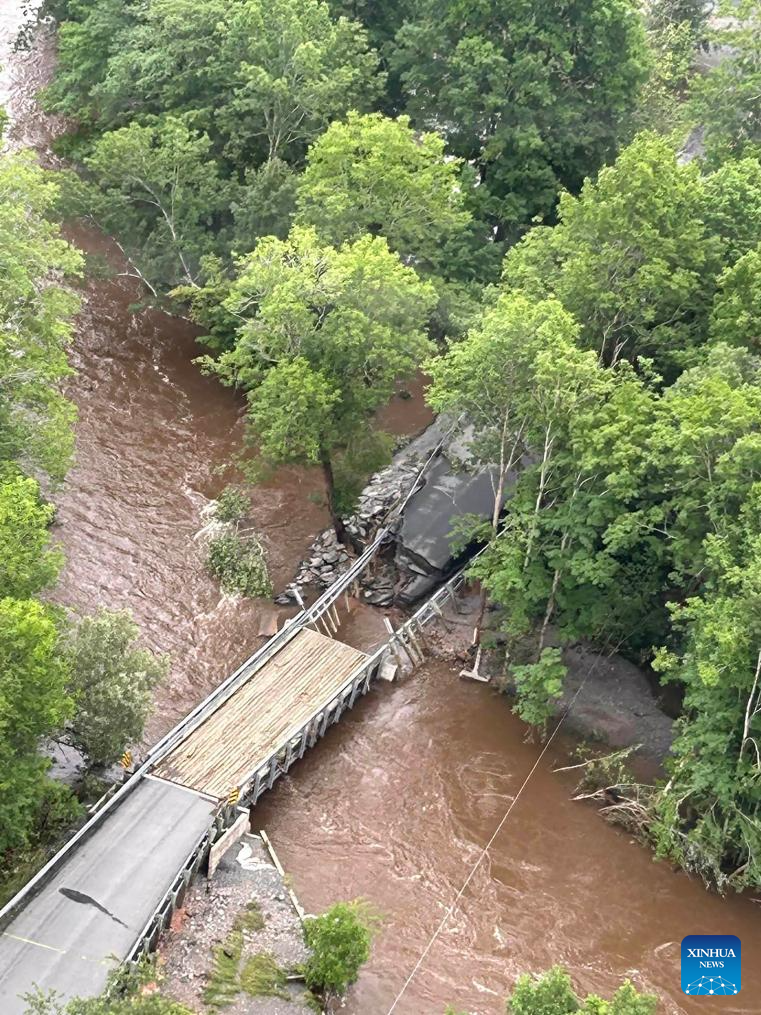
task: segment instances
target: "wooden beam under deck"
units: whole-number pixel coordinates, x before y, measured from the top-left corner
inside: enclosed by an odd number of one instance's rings
[[[229,698],[226,702],[161,761],[154,770],[157,776],[220,799],[226,798],[233,788],[240,786],[247,777],[282,747],[290,732],[308,722],[315,712],[331,701],[355,670],[368,659],[366,654],[340,642],[304,628]]]

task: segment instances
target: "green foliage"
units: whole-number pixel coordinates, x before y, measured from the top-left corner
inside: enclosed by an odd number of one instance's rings
[[[54,177],[40,169],[30,154],[1,154],[0,161],[0,483],[0,839],[2,866],[0,897],[9,898],[45,860],[52,841],[79,815],[79,806],[69,790],[54,784],[45,776],[50,762],[40,754],[43,739],[58,732],[71,715],[73,704],[67,691],[68,667],[57,650],[59,613],[33,598],[52,585],[63,561],[59,549],[51,547],[50,530],[55,508],[43,499],[40,488],[50,489],[65,473],[72,452],[74,408],[61,394],[62,383],[71,372],[65,357],[77,300],[66,284],[80,274],[82,259],[61,237],[59,228],[52,218],[60,192]]]
[[[75,702],[75,711],[67,731],[67,739],[85,755],[91,765],[105,765],[116,761],[128,745],[139,742],[152,704],[152,693],[158,683],[165,678],[169,668],[168,657],[155,655],[138,644],[139,630],[128,611],[112,612],[101,609],[97,614],[83,618],[67,635],[63,649],[70,671],[68,689]]]
[[[304,967],[304,978],[309,989],[325,994],[343,994],[349,985],[356,980],[361,966],[369,959],[372,936],[372,922],[365,905],[358,900],[347,903],[337,903],[319,917],[307,919],[304,926],[305,940],[312,953]]]
[[[72,830],[84,815],[84,808],[68,787],[43,776],[39,785],[33,785],[33,810],[22,818],[25,822],[23,844],[17,843],[2,856],[2,868],[0,872],[0,906],[5,905],[37,872],[49,858],[50,854],[60,845],[61,838]]]
[[[20,599],[35,595],[53,583],[63,562],[60,550],[50,548],[49,528],[55,508],[42,502],[38,482],[20,475],[12,475],[0,483],[0,587],[5,595]]]
[[[514,234],[537,216],[550,215],[560,188],[578,189],[585,175],[593,171],[615,151],[619,127],[631,110],[645,73],[647,60],[643,27],[638,6],[625,0],[601,0],[567,9],[551,3],[535,4],[529,10],[517,0],[503,0],[486,4],[424,0],[413,7],[388,51],[391,70],[400,77],[406,110],[419,130],[444,127],[452,153],[475,164],[480,183],[479,198],[482,216],[500,230],[500,237]]]
[[[23,997],[27,1006],[25,1015],[195,1015],[192,1011],[181,1004],[153,990],[144,993],[142,988],[157,981],[155,961],[147,960],[135,964],[131,963],[119,966],[109,974],[106,990],[97,998],[75,998],[68,1001],[55,991],[44,992],[38,988]]]
[[[45,473],[55,481],[63,478],[73,450],[72,423],[75,415],[73,406],[61,395],[60,384],[71,372],[66,359],[66,348],[71,336],[70,320],[77,307],[77,298],[58,281],[64,276],[78,276],[82,259],[60,236],[59,227],[50,219],[59,193],[52,176],[43,172],[28,153],[16,155],[0,154],[0,246],[4,266],[0,278],[0,462],[18,462],[26,469]]]
[[[215,1009],[222,1009],[231,1004],[240,992],[239,971],[243,948],[243,935],[241,930],[232,930],[223,941],[213,948],[212,967],[202,995],[204,1004]]]
[[[78,122],[78,132],[69,136],[69,151],[85,166],[91,185],[81,190],[81,204],[106,230],[115,232],[154,296],[180,285],[193,286],[200,280],[202,259],[214,254],[228,260],[230,248],[250,250],[259,235],[286,235],[293,210],[295,191],[294,167],[302,166],[308,145],[335,119],[353,108],[368,109],[380,92],[384,80],[360,24],[343,18],[334,19],[323,0],[232,0],[151,0],[138,4],[92,4],[79,0],[54,10],[60,22],[56,78],[46,93],[47,106]]]
[[[719,281],[719,290],[713,304],[710,326],[711,335],[714,340],[749,349],[757,354],[761,352],[761,247],[747,253],[721,275]]]
[[[217,579],[225,592],[252,597],[269,597],[272,593],[272,586],[269,576],[264,548],[258,538],[253,534],[242,535],[236,532],[225,532],[215,536],[208,544],[207,569]]]
[[[285,242],[270,236],[260,241],[254,252],[238,261],[238,272],[224,306],[239,320],[234,347],[217,358],[205,357],[202,362],[206,370],[248,391],[248,425],[264,458],[273,463],[295,461],[323,464],[331,513],[338,528],[331,458],[335,451],[345,450],[366,428],[371,413],[390,399],[398,380],[410,375],[431,347],[422,330],[435,298],[431,285],[422,282],[389,251],[385,238],[365,236],[338,249],[320,244],[313,229],[296,228]]]
[[[285,972],[279,967],[271,954],[267,952],[244,956],[245,935],[263,929],[264,921],[257,905],[251,902],[246,909],[237,916],[230,931],[224,940],[213,949],[212,968],[203,992],[204,1004],[214,1009],[224,1009],[234,1002],[241,991],[251,996],[272,996],[287,999]]]
[[[364,430],[358,430],[345,449],[336,456],[334,471],[336,511],[343,516],[350,514],[354,509],[358,498],[371,476],[390,463],[395,438],[368,425]]]
[[[596,351],[605,363],[614,364],[623,356],[634,362],[648,356],[666,379],[672,381],[681,369],[698,359],[697,352],[708,338],[710,308],[721,270],[757,244],[761,198],[761,166],[753,159],[730,165],[702,178],[698,163],[680,164],[670,142],[647,133],[638,136],[613,165],[601,171],[596,182],[587,181],[578,199],[565,194],[560,201],[560,223],[553,229],[533,230],[505,259],[503,283],[535,296],[554,295],[581,325],[581,344]]]
[[[715,166],[726,160],[748,156],[761,157],[761,109],[758,99],[761,82],[761,12],[756,0],[739,0],[739,2],[722,2],[720,6],[721,19],[709,34],[712,42],[722,48],[722,58],[711,71],[694,84],[693,107],[695,120],[705,126],[706,155]]]
[[[166,116],[148,125],[132,124],[106,133],[95,142],[85,163],[97,186],[90,189],[90,210],[104,229],[127,238],[126,250],[141,266],[144,275],[169,287],[182,283],[193,285],[196,281],[202,256],[210,252],[209,238],[215,218],[229,205],[231,189],[219,176],[217,164],[210,158],[211,140],[207,134],[191,128],[181,118]]]
[[[512,667],[511,671],[514,678],[518,697],[516,712],[527,723],[537,726],[544,726],[553,715],[558,701],[562,694],[563,683],[566,673],[566,667],[562,660],[562,651],[558,648],[543,648],[540,656],[536,662]]]
[[[652,130],[662,134],[678,131],[680,142],[692,124],[690,108],[687,99],[692,82],[696,40],[693,28],[688,21],[675,21],[668,19],[651,21],[648,33],[648,41],[650,49],[650,73],[641,91],[638,105],[633,117],[634,130]]]
[[[406,115],[393,120],[376,113],[363,116],[351,111],[345,122],[334,122],[309,150],[307,166],[298,186],[298,223],[314,227],[321,241],[338,246],[368,233],[384,235],[391,249],[418,266],[447,275],[449,266],[441,261],[446,243],[463,232],[471,217],[464,207],[459,159],[446,158],[444,139],[434,132],[416,136]]]
[[[285,989],[287,981],[285,973],[280,968],[271,954],[266,952],[257,954],[246,959],[240,974],[240,981],[242,990],[251,996],[271,996],[287,999],[289,995]]]
[[[47,788],[44,774],[49,764],[39,753],[40,739],[60,729],[72,713],[72,701],[67,692],[68,674],[67,666],[57,652],[58,631],[51,609],[35,601],[0,598],[0,791],[0,852],[28,844],[40,809],[44,804]]]
[[[221,493],[217,499],[214,517],[222,522],[240,522],[245,518],[251,507],[249,498],[242,489],[231,486],[227,486]]]
[[[507,1002],[507,1015],[569,1015],[576,1012],[585,1015],[656,1015],[657,999],[654,995],[640,994],[629,981],[625,981],[609,1002],[595,995],[589,995],[584,1001],[576,995],[569,976],[562,968],[557,966],[538,976],[524,975],[519,978]]]

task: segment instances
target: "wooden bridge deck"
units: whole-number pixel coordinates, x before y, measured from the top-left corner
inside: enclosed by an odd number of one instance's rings
[[[242,784],[248,775],[282,745],[291,731],[306,723],[315,712],[338,692],[350,676],[368,657],[358,650],[305,628],[301,631],[245,683],[232,696],[156,766],[154,775],[221,799],[226,798],[233,788]]]

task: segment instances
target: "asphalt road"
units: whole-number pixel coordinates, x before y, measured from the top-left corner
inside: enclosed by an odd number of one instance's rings
[[[111,813],[107,814],[95,833],[81,844],[28,906],[0,933],[0,1014],[23,1015],[28,1005],[20,997],[37,986],[45,992],[54,989],[67,998],[98,995],[104,988],[109,971],[127,954],[186,859],[210,826],[215,804],[187,790],[148,777]]]

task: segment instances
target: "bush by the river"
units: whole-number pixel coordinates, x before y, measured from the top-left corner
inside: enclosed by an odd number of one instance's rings
[[[208,545],[207,566],[210,573],[219,580],[221,587],[225,592],[253,597],[269,597],[272,593],[272,585],[269,574],[264,549],[258,538],[252,534],[244,535],[231,531],[227,531],[213,538]]]
[[[303,969],[305,981],[309,989],[323,995],[328,994],[342,995],[357,978],[360,968],[369,959],[374,919],[366,904],[359,900],[337,903],[320,916],[308,919],[304,926],[305,940],[312,952]]]
[[[246,494],[238,488],[233,486],[226,486],[217,499],[213,517],[222,522],[240,522],[245,518],[250,508],[250,501]]]
[[[655,1015],[658,999],[653,995],[639,993],[627,979],[609,1001],[592,994],[583,999],[576,994],[569,976],[562,967],[557,966],[540,975],[525,974],[519,978],[507,1002],[507,1015],[569,1015],[577,1012],[581,1015]]]

